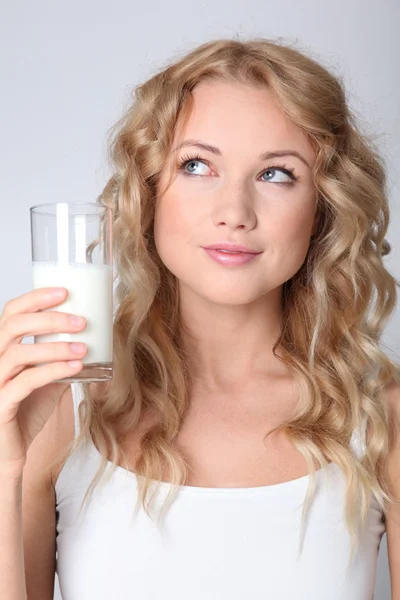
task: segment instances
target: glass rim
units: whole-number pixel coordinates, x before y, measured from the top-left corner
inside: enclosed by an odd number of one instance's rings
[[[75,201],[71,202],[61,201],[59,202],[51,202],[38,204],[30,207],[30,213],[39,214],[50,216],[57,217],[57,212],[42,210],[48,207],[54,207],[57,205],[75,206],[82,207],[89,206],[98,210],[90,213],[84,213],[87,214],[100,214],[103,212],[111,211],[111,207],[102,206],[93,202],[83,202]]]

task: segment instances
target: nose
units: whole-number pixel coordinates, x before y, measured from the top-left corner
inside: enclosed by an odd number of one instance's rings
[[[214,204],[212,217],[215,227],[226,227],[233,230],[239,229],[248,231],[254,228],[257,222],[256,214],[249,194],[248,194],[240,187],[235,186],[235,188],[231,187],[220,192]]]

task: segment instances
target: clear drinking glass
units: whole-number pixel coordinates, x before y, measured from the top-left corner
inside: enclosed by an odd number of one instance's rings
[[[64,202],[37,205],[30,208],[32,255],[33,289],[48,287],[64,287],[69,291],[66,300],[58,305],[44,310],[65,312],[85,317],[88,322],[84,330],[74,333],[53,333],[34,336],[34,343],[64,341],[68,342],[79,341],[87,344],[88,350],[83,360],[83,368],[78,374],[62,379],[57,382],[90,382],[108,380],[112,378],[113,320],[113,271],[112,248],[112,210],[94,203]]]

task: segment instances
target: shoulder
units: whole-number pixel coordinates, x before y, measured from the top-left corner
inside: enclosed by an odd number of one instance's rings
[[[49,472],[50,482],[53,488],[64,465],[67,458],[67,454],[74,440],[75,434],[75,426],[74,405],[71,385],[68,386],[59,401],[48,423],[49,429],[48,434],[50,457],[50,465]]]
[[[63,456],[68,449],[75,436],[75,430],[74,411],[72,393],[70,386],[68,386],[56,404],[51,415],[40,432],[35,438],[28,449],[26,464],[24,468],[24,479],[25,481],[32,476],[40,479],[44,487],[50,489],[54,487],[54,483],[63,465]]]
[[[394,380],[392,380],[388,385],[384,387],[382,394],[382,399],[386,407],[388,413],[389,435],[389,444],[388,467],[390,475],[390,479],[397,474],[400,479],[400,383]]]
[[[389,423],[393,432],[395,437],[399,437],[400,429],[400,382],[393,380],[384,388],[383,397],[384,401],[387,407],[389,416]]]
[[[390,446],[387,467],[387,475],[392,493],[394,497],[394,503],[390,505],[385,516],[387,537],[388,557],[391,581],[392,597],[400,597],[400,570],[398,566],[400,563],[400,383],[393,381],[384,389],[384,400],[387,404],[389,415],[389,423],[391,431],[390,439]]]

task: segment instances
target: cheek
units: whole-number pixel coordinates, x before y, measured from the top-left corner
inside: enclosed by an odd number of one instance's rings
[[[277,264],[287,276],[287,278],[291,277],[302,265],[307,255],[310,244],[310,239],[313,222],[313,215],[305,210],[300,213],[285,219],[280,225],[277,222],[271,235],[271,242],[274,248],[274,254],[277,260]]]
[[[281,237],[287,244],[303,245],[307,245],[312,232],[315,218],[316,207],[316,203],[313,198],[311,190],[308,194],[307,190],[291,201],[286,204],[282,203],[282,210],[277,209],[273,220],[269,217],[269,225],[273,225],[273,230],[277,232],[277,238]]]
[[[185,209],[185,205],[171,196],[165,196],[159,200],[157,200],[154,219],[154,234],[156,247],[162,261],[172,270],[180,256],[185,252],[185,246],[188,244],[193,226],[190,220],[190,213]]]

